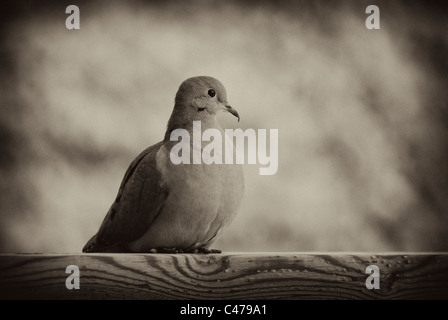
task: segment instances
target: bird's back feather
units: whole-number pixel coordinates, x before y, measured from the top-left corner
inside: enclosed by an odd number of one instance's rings
[[[126,243],[136,240],[147,231],[153,221],[161,210],[168,195],[168,190],[160,184],[162,180],[161,174],[156,167],[156,162],[155,158],[158,150],[162,145],[162,141],[146,149],[135,158],[127,170],[120,186],[116,199],[110,208],[97,234],[92,237],[83,248],[83,252],[127,252]]]

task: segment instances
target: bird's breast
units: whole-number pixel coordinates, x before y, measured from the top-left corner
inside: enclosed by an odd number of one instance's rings
[[[203,163],[197,164],[174,164],[170,161],[168,148],[164,146],[159,150],[157,157],[157,167],[161,173],[162,179],[162,183],[166,185],[170,193],[177,197],[181,206],[182,200],[187,201],[191,204],[209,211],[217,210],[224,205],[230,210],[232,203],[239,204],[240,198],[243,191],[244,181],[241,165],[233,164],[207,164]]]
[[[215,164],[173,164],[170,160],[170,149],[165,145],[159,149],[156,158],[157,168],[160,172],[162,177],[161,183],[168,191],[168,197],[161,213],[146,235],[148,246],[156,247],[160,245],[164,246],[183,247],[203,245],[218,234],[222,228],[230,223],[238,209],[242,198],[244,186],[244,180],[241,165]]]

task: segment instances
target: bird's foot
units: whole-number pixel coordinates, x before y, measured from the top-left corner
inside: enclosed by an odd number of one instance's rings
[[[148,252],[151,253],[167,253],[172,254],[181,253],[185,252],[181,249],[177,248],[153,248]]]
[[[213,249],[202,247],[199,247],[195,248],[189,248],[185,249],[179,248],[153,248],[149,250],[149,253],[166,253],[170,254],[185,253],[194,253],[207,254],[218,253],[222,253],[222,251],[218,249]]]
[[[222,253],[222,251],[218,249],[212,249],[203,247],[199,247],[195,249],[192,251],[195,253],[209,254],[214,253]]]

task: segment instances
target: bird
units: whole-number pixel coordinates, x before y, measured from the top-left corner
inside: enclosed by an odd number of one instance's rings
[[[217,114],[223,111],[229,113],[240,119],[238,112],[228,103],[226,89],[220,81],[210,76],[195,76],[187,79],[181,83],[175,96],[173,109],[167,125],[163,140],[145,149],[132,161],[124,175],[115,200],[110,207],[98,231],[85,245],[81,251],[86,252],[133,253],[221,253],[221,250],[211,248],[212,244],[233,219],[240,208],[244,191],[244,176],[241,164],[204,164],[183,163],[175,164],[170,160],[170,150],[178,141],[170,141],[171,133],[177,129],[185,129],[191,134],[193,130],[193,122],[200,121],[202,131],[209,129],[216,129],[224,135],[224,131],[217,121]],[[203,140],[200,147],[204,147]]]

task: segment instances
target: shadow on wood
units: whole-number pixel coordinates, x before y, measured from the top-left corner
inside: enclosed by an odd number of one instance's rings
[[[414,299],[448,299],[448,253],[402,253],[383,254],[319,253],[225,253],[208,255],[196,254],[0,254],[0,299],[210,299]],[[379,267],[379,289],[366,289],[366,281],[370,274],[366,273],[366,269],[370,264]],[[65,270],[70,264],[79,267],[79,289],[67,289],[65,280],[72,275]]]

